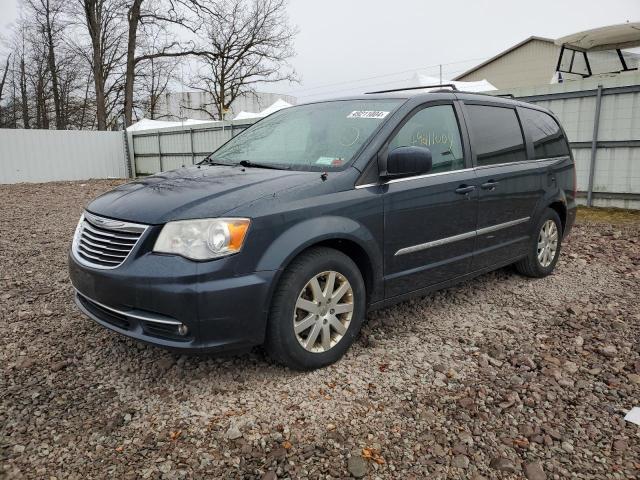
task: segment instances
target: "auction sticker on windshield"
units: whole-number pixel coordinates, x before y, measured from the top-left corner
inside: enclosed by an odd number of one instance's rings
[[[346,118],[357,118],[378,119],[382,119],[386,117],[389,113],[388,111],[352,111]]]
[[[332,157],[320,157],[316,160],[315,164],[325,165],[340,166],[344,163],[342,158]]]

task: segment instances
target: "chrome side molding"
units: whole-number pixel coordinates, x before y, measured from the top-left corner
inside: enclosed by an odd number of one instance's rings
[[[398,256],[424,250],[435,247],[463,240],[490,233],[530,221],[530,217],[522,218],[507,222],[460,234],[424,243],[403,248],[397,251],[393,256]]]

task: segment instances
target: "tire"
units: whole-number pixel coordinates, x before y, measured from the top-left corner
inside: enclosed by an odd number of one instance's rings
[[[279,363],[296,370],[311,370],[332,364],[342,357],[354,341],[362,325],[366,308],[366,291],[362,275],[356,264],[346,255],[334,249],[323,247],[315,247],[302,253],[291,262],[284,272],[276,288],[271,305],[266,335],[265,348],[270,357]],[[333,271],[333,299],[328,292],[332,276]]]
[[[562,226],[560,218],[556,211],[550,208],[546,208],[537,223],[534,236],[533,236],[527,257],[515,264],[516,270],[521,274],[529,277],[538,278],[544,277],[552,273],[560,256],[562,237]],[[555,250],[552,250],[553,245],[553,241],[545,243],[543,236],[543,229],[548,227],[555,228],[555,235],[557,239]],[[543,255],[539,259],[539,242],[549,247],[547,256]],[[551,227],[551,221],[554,227]],[[553,234],[549,237],[553,238]]]

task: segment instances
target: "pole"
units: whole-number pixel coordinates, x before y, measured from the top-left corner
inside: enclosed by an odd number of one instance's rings
[[[591,148],[591,154],[589,171],[589,175],[587,197],[587,206],[591,208],[593,201],[593,187],[596,163],[597,145],[600,115],[602,99],[602,91],[603,87],[600,83],[597,88],[596,104],[595,108],[594,125]]]
[[[193,129],[189,129],[190,139],[190,145],[192,161],[192,166],[195,162],[195,157],[194,144],[193,133]]]
[[[161,147],[161,135],[159,131],[157,133],[158,147],[159,167],[161,173],[163,170],[162,156]]]
[[[439,74],[440,84],[441,86],[443,82],[442,75],[442,64],[440,64],[439,67]]]

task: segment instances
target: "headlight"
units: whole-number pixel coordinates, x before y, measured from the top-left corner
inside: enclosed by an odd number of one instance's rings
[[[193,260],[204,260],[222,257],[239,252],[242,246],[251,220],[244,218],[222,218],[218,219],[203,219],[168,222],[163,228],[155,244],[153,251],[156,252],[180,255]]]

